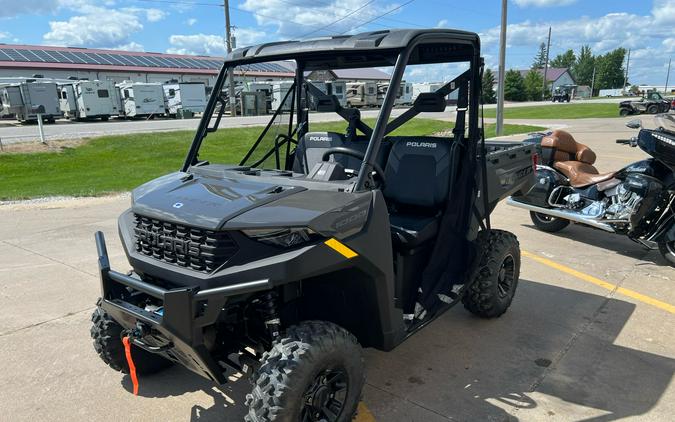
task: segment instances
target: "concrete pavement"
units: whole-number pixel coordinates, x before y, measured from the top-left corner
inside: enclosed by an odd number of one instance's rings
[[[487,321],[476,318],[457,306],[389,354],[366,349],[367,379],[363,401],[376,420],[388,422],[421,421],[611,421],[616,420],[671,421],[675,411],[675,315],[613,289],[607,289],[523,255],[519,288],[511,309],[500,319]],[[53,421],[241,421],[248,381],[239,378],[220,388],[178,367],[141,380],[140,397],[132,396],[128,378],[107,368],[94,353],[89,336],[89,316],[99,294],[93,232],[100,229],[106,233],[113,268],[129,268],[117,237],[116,217],[129,205],[127,196],[0,206],[0,421],[46,420]],[[659,256],[622,237],[574,225],[553,236],[533,229],[526,212],[501,204],[493,215],[493,226],[517,233],[523,251],[669,304],[675,304],[675,273]],[[574,135],[597,151],[600,170],[611,170],[642,157],[640,150],[614,144],[614,139],[629,136],[633,131],[623,127],[623,119],[602,119],[603,129],[588,121],[568,122]]]

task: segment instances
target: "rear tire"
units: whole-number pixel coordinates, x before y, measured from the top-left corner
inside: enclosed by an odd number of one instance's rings
[[[657,114],[659,109],[658,110],[658,106],[654,105],[652,105],[647,108],[647,113],[652,114]]]
[[[631,114],[630,110],[626,109],[627,108],[623,108],[621,109],[620,110],[620,115],[621,117],[625,117]]]
[[[509,307],[515,294],[519,278],[520,260],[520,252],[519,243],[516,236],[510,232],[499,230],[484,230],[479,233],[476,241],[481,258],[474,281],[468,287],[462,301],[466,309],[475,315],[484,318],[495,318],[504,314]]]
[[[270,351],[263,354],[260,367],[252,376],[253,390],[245,399],[249,409],[245,422],[292,422],[310,420],[325,420],[331,422],[350,422],[356,412],[364,382],[364,364],[361,348],[355,338],[346,330],[330,322],[316,321],[306,321],[288,329],[284,338],[276,340]],[[311,412],[312,418],[306,418],[307,412]]]
[[[552,233],[562,230],[567,227],[570,223],[570,221],[562,218],[554,217],[532,211],[530,211],[530,216],[533,223],[538,229],[545,232]]]
[[[662,242],[658,244],[659,251],[664,258],[671,266],[675,266],[675,241],[668,242]]]
[[[91,319],[93,324],[90,330],[90,334],[93,340],[93,345],[95,350],[103,361],[114,370],[127,374],[129,373],[129,368],[127,363],[123,344],[121,339],[123,328],[110,317],[100,306],[100,298],[97,306],[92,315]],[[144,350],[132,344],[131,347],[132,358],[138,374],[150,374],[158,372],[172,365],[170,361],[156,354]]]

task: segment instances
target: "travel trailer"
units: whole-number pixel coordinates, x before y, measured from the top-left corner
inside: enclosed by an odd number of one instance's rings
[[[105,122],[112,116],[119,116],[121,113],[121,106],[118,92],[113,81],[87,80],[79,80],[59,86],[59,97],[60,105],[65,117],[74,120],[94,119],[99,118]]]
[[[346,86],[346,82],[342,81],[326,81],[326,95],[335,95],[337,98],[341,106],[346,106],[347,99],[346,94],[347,89]]]
[[[272,109],[273,97],[273,84],[269,82],[251,82],[244,84],[246,91],[255,93],[260,92],[264,93],[265,99],[265,109],[264,113],[268,113]],[[260,96],[255,96],[257,102],[260,102]],[[255,108],[260,112],[260,107],[258,106]]]
[[[61,116],[56,83],[50,82],[38,82],[30,79],[24,82],[0,85],[0,115],[5,116],[15,116],[19,122],[36,121],[38,117],[38,113],[41,112],[43,120],[53,123],[57,117]]]
[[[283,105],[282,110],[287,112],[290,111],[292,102],[292,94],[285,98],[289,90],[290,90],[294,83],[293,81],[281,81],[273,84],[272,101],[272,108],[275,112],[281,105],[282,101],[286,98],[286,100]]]
[[[162,85],[158,83],[146,83],[129,81],[125,81],[117,85],[121,99],[123,115],[128,118],[145,117],[153,117],[159,115],[165,114],[164,91]]]
[[[413,84],[409,82],[401,82],[399,88],[399,92],[396,99],[396,105],[402,105],[407,106],[412,105],[413,101]]]
[[[351,83],[347,84],[346,101],[347,107],[372,107],[381,105],[382,100],[378,98],[378,82],[371,81],[367,82]]]
[[[206,92],[204,83],[198,82],[170,82],[163,85],[166,113],[172,116],[176,116],[180,112],[200,113],[204,111],[207,103]]]

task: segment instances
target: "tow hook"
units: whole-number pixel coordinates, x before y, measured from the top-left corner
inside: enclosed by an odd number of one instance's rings
[[[173,343],[169,341],[165,344],[160,346],[152,346],[142,341],[142,339],[151,334],[151,330],[148,325],[137,321],[136,328],[127,331],[127,335],[132,343],[150,352],[155,353],[160,353],[168,350],[173,348]]]

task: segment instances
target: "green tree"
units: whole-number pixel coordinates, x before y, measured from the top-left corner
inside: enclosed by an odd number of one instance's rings
[[[523,81],[526,100],[531,101],[540,101],[542,98],[543,81],[543,77],[539,69],[531,69],[526,75]]]
[[[603,55],[595,57],[596,71],[596,81],[595,86],[596,90],[605,89],[623,88],[625,74],[624,63],[626,52],[625,48],[618,48]]]
[[[490,69],[486,69],[483,75],[482,80],[482,87],[481,102],[484,104],[491,104],[496,102],[496,97],[494,89],[495,79],[494,73]]]
[[[592,84],[593,71],[595,64],[595,59],[589,45],[583,45],[581,49],[576,61],[572,67],[572,75],[577,84],[591,86]]]
[[[559,68],[571,68],[575,64],[576,58],[574,51],[571,48],[562,54],[559,54],[553,59],[549,62],[550,67]]]
[[[536,69],[541,69],[545,67],[547,55],[547,51],[546,44],[542,42],[539,47],[539,51],[538,52],[535,56],[534,60],[531,66],[531,68]]]
[[[515,70],[510,70],[505,73],[504,90],[504,99],[510,101],[526,101],[526,96],[524,82],[523,78],[519,71]]]

